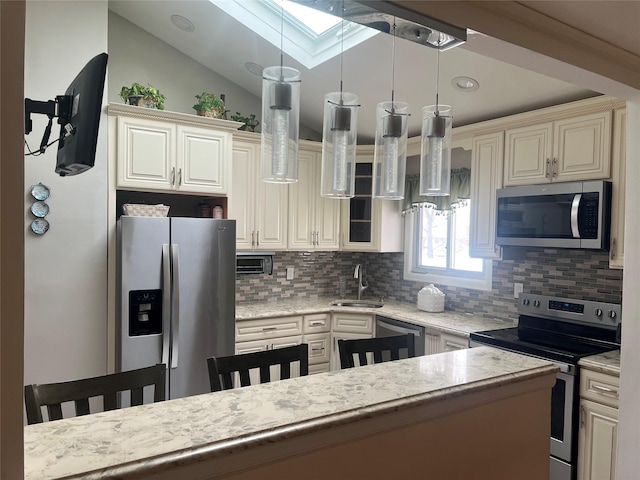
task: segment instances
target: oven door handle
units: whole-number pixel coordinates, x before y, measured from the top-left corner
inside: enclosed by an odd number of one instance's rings
[[[575,194],[572,202],[570,218],[571,222],[571,226],[572,234],[574,238],[580,238],[579,223],[579,218],[578,214],[581,201],[582,194]]]
[[[559,368],[561,373],[565,373],[571,375],[575,375],[576,369],[575,365],[560,362],[539,356],[526,353],[518,351],[514,349],[507,348],[500,346],[500,347],[470,339],[469,343],[469,347],[479,347],[486,346],[503,350],[518,354],[536,358],[552,363]]]

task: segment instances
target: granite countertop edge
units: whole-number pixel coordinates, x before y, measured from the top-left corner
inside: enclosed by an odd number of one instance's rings
[[[318,432],[339,426],[347,425],[378,416],[439,402],[470,393],[474,393],[547,375],[558,368],[549,364],[514,373],[507,373],[499,376],[414,395],[410,397],[391,400],[376,404],[308,420],[251,433],[237,438],[221,440],[197,447],[193,447],[123,464],[93,472],[85,472],[81,475],[64,477],[70,479],[101,480],[108,478],[118,478],[130,480],[162,472],[171,467],[211,460],[282,440],[289,439]]]

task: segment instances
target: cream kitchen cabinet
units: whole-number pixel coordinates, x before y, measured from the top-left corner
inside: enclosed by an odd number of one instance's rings
[[[226,131],[219,131],[210,127],[177,124],[169,119],[162,120],[119,115],[117,121],[117,174],[116,187],[120,189],[213,195],[226,195],[230,189],[232,134]]]
[[[609,178],[611,162],[611,142],[612,114],[609,110],[528,126],[505,130],[504,186]]]
[[[501,257],[501,248],[495,244],[496,220],[496,190],[503,187],[503,161],[504,131],[477,136],[472,139],[470,205],[471,210],[470,231],[470,242],[469,246],[470,256],[475,257],[497,259]]]
[[[302,342],[309,344],[309,374],[319,373],[330,370],[331,348],[331,314],[327,312],[325,313],[319,313],[304,315],[303,320],[303,331]]]
[[[289,185],[288,246],[290,250],[338,250],[339,246],[340,218],[340,207],[342,200],[321,197],[321,144],[317,142],[305,142],[301,141],[298,156],[299,163],[298,167],[299,181]]]
[[[342,204],[341,217],[341,250],[352,251],[398,252],[403,251],[403,238],[402,201],[373,199],[372,195],[373,173],[373,146],[360,146],[356,158],[355,197],[348,200],[338,200]]]
[[[234,134],[233,149],[233,162],[232,189],[228,198],[228,219],[236,219],[236,249],[241,250],[287,250],[287,219],[288,185],[262,182],[260,168],[260,136],[255,134],[247,134],[243,136]]]
[[[439,352],[445,352],[466,349],[468,348],[468,344],[469,338],[463,335],[456,335],[442,332],[440,335],[440,343],[439,341],[440,348]]]
[[[582,368],[580,386],[580,426],[578,446],[579,450],[578,459],[578,480],[613,480],[615,476],[616,452],[617,446],[618,406],[619,378],[615,376]]]
[[[614,111],[613,155],[611,177],[613,186],[611,212],[611,231],[610,258],[609,262],[610,268],[623,268],[624,260],[625,195],[626,185],[626,178],[625,174],[626,164],[626,109],[619,109]]]
[[[375,316],[371,314],[363,314],[344,312],[332,313],[331,354],[331,370],[338,370],[341,368],[339,355],[338,344],[338,339],[352,339],[369,338],[373,337],[374,319]]]
[[[469,348],[468,347],[468,337],[462,335],[458,335],[442,332],[431,328],[427,328],[425,334],[425,354],[427,355]]]

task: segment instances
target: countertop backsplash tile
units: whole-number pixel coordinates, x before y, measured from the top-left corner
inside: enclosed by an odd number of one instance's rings
[[[525,250],[517,259],[493,261],[493,288],[491,292],[437,285],[446,295],[445,309],[476,314],[484,317],[511,320],[517,315],[516,302],[513,296],[513,282],[523,282],[525,292],[586,300],[621,303],[622,295],[622,270],[608,269],[608,253],[584,250],[533,248]],[[376,300],[380,297],[401,302],[416,303],[417,293],[425,284],[420,282],[403,280],[403,253],[306,252],[275,252],[273,275],[236,275],[236,300],[238,304],[295,297],[339,297],[339,277],[346,277],[346,298],[355,298],[357,294],[357,281],[353,277],[355,265],[359,263],[365,267],[365,279],[370,283],[363,297]],[[294,280],[286,280],[286,267],[294,267]]]

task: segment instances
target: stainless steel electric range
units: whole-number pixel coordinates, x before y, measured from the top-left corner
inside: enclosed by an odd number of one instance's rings
[[[552,390],[551,425],[551,480],[576,480],[579,401],[579,360],[584,357],[620,348],[621,305],[616,304],[561,298],[531,294],[521,294],[518,306],[518,327],[470,333],[470,346],[490,346],[552,361],[560,368],[555,385]]]

